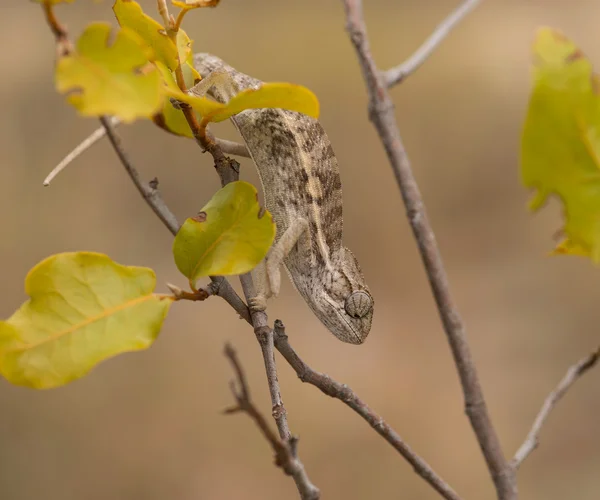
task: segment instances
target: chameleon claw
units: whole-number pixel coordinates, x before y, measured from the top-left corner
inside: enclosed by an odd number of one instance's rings
[[[267,302],[265,295],[257,295],[257,296],[250,298],[248,302],[249,307],[252,312],[261,312],[266,310]]]

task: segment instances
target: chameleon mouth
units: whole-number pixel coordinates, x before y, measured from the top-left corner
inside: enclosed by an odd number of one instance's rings
[[[364,343],[366,336],[363,337],[350,318],[346,314],[344,309],[340,309],[335,302],[326,296],[326,300],[333,309],[335,317],[339,320],[336,322],[339,326],[341,324],[345,326],[344,331],[336,333],[334,324],[332,329],[327,325],[326,325],[339,340],[354,345],[358,345]]]

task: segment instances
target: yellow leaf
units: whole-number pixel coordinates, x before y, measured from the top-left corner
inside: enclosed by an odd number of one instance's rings
[[[315,95],[308,89],[302,86],[288,83],[265,83],[258,89],[247,89],[240,92],[236,95],[226,104],[221,104],[203,97],[197,97],[183,93],[176,87],[169,87],[167,93],[172,97],[188,104],[203,117],[212,122],[220,122],[246,109],[275,108],[280,108],[299,112],[315,118],[319,117],[319,103]]]
[[[182,66],[182,71],[184,76],[184,80],[187,88],[191,88],[202,79],[200,75],[193,65],[193,53],[188,60]]]
[[[534,82],[523,132],[521,151],[521,171],[523,183],[536,191],[530,206],[534,210],[539,209],[551,194],[557,195],[563,204],[565,217],[564,233],[569,243],[564,247],[559,246],[558,253],[570,253],[587,254],[596,262],[600,262],[600,101],[598,80],[592,72],[591,63],[577,46],[563,35],[549,28],[544,28],[539,31],[533,47],[534,57],[533,77]]]
[[[136,2],[132,0],[116,0],[113,6],[113,10],[118,21],[121,27],[125,27],[130,29],[139,35],[142,40],[153,50],[154,54],[153,60],[157,60],[163,63],[171,70],[175,70],[177,66],[177,48],[173,42],[169,37],[164,27],[152,18],[144,13],[141,6]]]
[[[57,62],[55,78],[58,91],[62,93],[69,93],[68,99],[84,116],[115,115],[125,122],[130,122],[140,117],[150,117],[159,110],[163,102],[163,95],[160,75],[153,66],[148,64],[149,58],[148,49],[144,49],[142,40],[133,32],[125,27],[119,30],[113,44],[109,46],[110,25],[103,23],[94,23],[89,26],[78,40],[75,53],[61,58]]]
[[[213,122],[219,122],[225,120],[238,113],[246,109],[273,108],[279,108],[299,112],[317,119],[319,115],[319,104],[318,100],[312,91],[300,85],[285,83],[265,83],[258,89],[247,89],[235,95],[223,109],[211,113],[206,116]]]
[[[193,138],[192,132],[182,111],[174,107],[168,96],[166,96],[164,105],[161,111],[152,118],[153,122],[160,127],[176,135]],[[156,61],[156,65],[162,77],[167,93],[173,95],[187,95],[180,91],[173,75],[164,64]],[[210,103],[213,102],[206,100]]]
[[[196,217],[188,218],[181,227],[173,243],[173,252],[176,264],[181,273],[193,283],[200,277],[210,275],[230,275],[246,273],[256,266],[266,255],[274,240],[276,228],[270,213],[261,209],[257,199],[257,191],[251,184],[241,181],[228,184],[217,192]]]
[[[590,257],[589,251],[575,244],[568,239],[564,239],[550,253],[551,256],[562,255],[569,255],[585,257]]]
[[[54,255],[42,261],[31,270],[25,279],[25,289],[30,298],[6,321],[0,321],[0,373],[12,383],[40,389],[60,386],[83,376],[100,361],[124,352],[144,349],[154,343],[173,298],[153,294],[156,282],[152,269],[119,265],[105,255],[89,252],[74,252]]]

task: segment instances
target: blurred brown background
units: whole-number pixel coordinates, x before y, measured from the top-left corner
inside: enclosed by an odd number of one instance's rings
[[[465,321],[490,408],[507,456],[521,443],[541,403],[570,365],[598,344],[600,272],[582,258],[545,258],[561,218],[557,203],[533,217],[525,210],[529,194],[520,186],[518,170],[519,138],[529,90],[529,48],[537,26],[550,25],[565,31],[599,66],[598,2],[590,0],[487,0],[456,30],[418,73],[393,91],[398,121],[445,258],[452,288]],[[346,244],[357,254],[377,302],[372,332],[365,346],[343,345],[322,327],[286,280],[281,297],[270,305],[270,318],[283,318],[295,347],[311,365],[350,385],[467,499],[494,499],[492,487],[463,409],[458,381],[393,177],[366,113],[365,89],[345,29],[340,1],[305,0],[301,2],[224,0],[219,8],[189,14],[185,26],[199,50],[214,52],[240,69],[263,79],[302,83],[316,92],[322,104],[322,120],[340,160],[344,187]],[[226,339],[235,345],[247,369],[256,402],[268,415],[270,407],[261,356],[251,330],[218,298],[203,304],[175,304],[159,340],[150,350],[102,362],[89,376],[64,388],[40,393],[0,382],[0,498],[8,500],[125,500],[276,499],[297,498],[293,483],[272,465],[272,452],[247,416],[224,416],[219,412],[233,401],[227,385],[233,373],[221,353]],[[0,148],[2,161],[0,208],[2,215],[0,317],[8,317],[25,298],[22,281],[29,268],[51,253],[73,250],[104,251],[120,263],[152,266],[158,274],[161,291],[165,282],[184,284],[171,259],[171,236],[139,197],[106,141],[96,146],[45,189],[42,180],[59,159],[99,124],[79,117],[52,88],[53,41],[37,5],[21,0],[3,0]],[[300,383],[285,362],[279,361],[281,384],[292,430],[301,436],[300,455],[324,499],[433,499],[438,497],[385,442],[345,406]],[[519,472],[522,499],[600,499],[600,371],[594,371],[580,381],[552,415],[542,435],[542,444]],[[192,142],[174,138],[144,122],[121,128],[125,143],[146,179],[159,176],[163,196],[181,219],[194,213],[219,186],[210,161]],[[400,63],[459,2],[452,0],[370,1],[365,6],[373,51],[381,69]],[[57,10],[75,37],[89,20],[111,19],[110,2],[80,1]],[[243,160],[243,179],[258,182],[252,165]],[[231,127],[224,124],[219,135],[234,137]],[[141,1],[153,13],[154,0]]]

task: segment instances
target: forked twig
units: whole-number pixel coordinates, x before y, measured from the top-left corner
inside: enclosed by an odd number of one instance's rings
[[[495,486],[499,500],[513,500],[517,499],[516,479],[504,456],[498,437],[489,414],[466,334],[466,330],[450,291],[447,275],[432,227],[428,220],[423,200],[399,132],[386,82],[372,57],[364,19],[361,0],[341,0],[345,8],[348,33],[357,54],[369,96],[369,116],[377,131],[386,152],[404,203],[407,215],[430,285],[459,376],[465,401],[465,408]]]
[[[413,468],[415,472],[446,500],[461,500],[460,496],[452,489],[450,485],[435,472],[430,465],[415,452],[411,448],[386,421],[357,396],[349,386],[336,381],[326,374],[315,371],[300,358],[288,341],[284,325],[280,320],[276,320],[274,326],[274,338],[275,346],[299,377],[301,381],[315,386],[325,394],[341,401],[358,414],[404,458]]]
[[[399,65],[384,72],[383,77],[388,88],[389,88],[401,82],[407,77],[416,71],[432,54],[441,43],[450,33],[482,0],[466,0],[435,28],[433,32],[411,56],[404,62]]]
[[[585,357],[575,364],[570,367],[563,378],[552,392],[548,396],[545,400],[524,442],[518,449],[510,464],[516,471],[529,455],[536,449],[539,444],[539,435],[548,417],[557,404],[572,386],[588,371],[596,365],[600,355],[600,348]]]
[[[297,457],[297,438],[291,436],[286,440],[279,438],[271,429],[266,420],[253,403],[250,396],[250,392],[245,373],[238,359],[236,352],[230,344],[225,345],[225,355],[230,361],[236,375],[237,383],[231,381],[231,389],[237,404],[233,407],[226,409],[224,413],[231,414],[242,412],[247,413],[255,423],[271,446],[275,454],[275,464],[283,469],[285,473],[293,477],[295,481],[302,500],[318,500],[320,496],[320,491],[310,480],[302,464]]]

